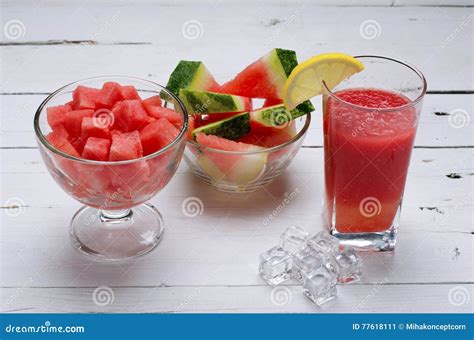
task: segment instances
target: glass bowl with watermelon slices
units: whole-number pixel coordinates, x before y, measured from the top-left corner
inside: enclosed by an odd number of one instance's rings
[[[34,118],[34,127],[40,152],[48,171],[63,190],[85,206],[78,210],[71,221],[70,232],[74,246],[83,252],[104,260],[125,260],[146,254],[157,246],[162,237],[164,223],[161,215],[155,207],[147,202],[168,184],[181,161],[185,146],[188,121],[187,112],[176,96],[158,84],[138,78],[115,76],[91,78],[68,84],[48,96],[39,107]]]
[[[300,148],[310,124],[310,114],[315,109],[309,100],[304,102],[293,110],[287,110],[281,99],[284,85],[291,72],[298,63],[295,51],[276,48],[249,65],[237,75],[222,75],[215,78],[202,61],[180,61],[170,76],[166,87],[181,99],[189,114],[188,142],[184,158],[194,173],[204,181],[219,190],[229,192],[249,192],[257,190],[277,178],[288,166]]]

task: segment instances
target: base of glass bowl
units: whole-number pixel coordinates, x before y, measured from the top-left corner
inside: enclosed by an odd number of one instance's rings
[[[90,255],[97,259],[108,261],[119,261],[132,259],[146,254],[153,250],[162,239],[164,228],[164,221],[159,211],[152,204],[142,204],[132,209],[118,210],[100,210],[85,206],[78,210],[71,221],[70,232],[73,246],[83,253]]]

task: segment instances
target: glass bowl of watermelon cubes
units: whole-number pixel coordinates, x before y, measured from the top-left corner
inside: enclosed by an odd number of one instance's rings
[[[138,78],[114,76],[91,78],[68,84],[48,96],[39,107],[34,117],[34,127],[40,152],[48,171],[63,190],[84,205],[72,218],[70,232],[74,246],[82,252],[104,260],[126,260],[148,253],[158,245],[162,237],[164,223],[161,215],[155,207],[147,202],[166,186],[176,171],[184,152],[188,122],[186,110],[175,95],[158,84]]]

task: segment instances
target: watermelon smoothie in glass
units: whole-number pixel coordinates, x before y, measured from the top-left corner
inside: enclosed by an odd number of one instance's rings
[[[426,80],[420,71],[402,62],[390,58],[374,56],[358,56],[357,59],[364,64],[365,70],[344,81],[331,91],[324,83],[323,110],[325,177],[325,192],[324,219],[331,233],[340,239],[342,244],[352,245],[361,250],[371,250],[388,251],[394,249],[407,173],[423,100],[426,90]]]
[[[34,120],[34,127],[40,153],[48,171],[59,186],[69,195],[84,205],[73,216],[70,226],[70,234],[73,246],[82,252],[101,260],[116,261],[134,258],[152,251],[162,239],[164,223],[161,213],[151,204],[147,202],[165,187],[174,175],[182,158],[186,142],[187,130],[187,111],[178,98],[163,87],[150,81],[131,77],[110,76],[90,78],[69,84],[59,89],[47,97],[37,110]],[[167,145],[149,153],[145,153],[142,157],[113,161],[101,161],[84,158],[69,152],[64,147],[60,148],[48,138],[54,130],[49,124],[47,110],[69,102],[75,89],[81,86],[99,89],[108,81],[135,88],[140,99],[149,99],[154,96],[159,96],[163,106],[175,112],[182,120],[182,125]],[[95,110],[93,115],[106,120],[100,124],[107,123],[112,127],[118,118],[114,111],[102,108]],[[114,152],[127,152],[127,150],[114,150]],[[160,130],[164,136],[167,131]]]

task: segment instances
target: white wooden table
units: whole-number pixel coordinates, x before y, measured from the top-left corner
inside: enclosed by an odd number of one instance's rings
[[[2,4],[1,63],[1,210],[1,311],[7,312],[370,312],[473,312],[473,176],[474,132],[473,36],[474,14],[472,1],[447,2],[419,0],[420,6],[411,6],[407,1],[380,1],[371,6],[352,6],[356,2],[338,1],[337,6],[326,7],[308,2],[249,2],[245,5],[216,0],[200,3],[166,1],[159,6],[148,1],[133,4],[106,2],[99,3],[76,1],[65,5],[58,1],[8,2]],[[303,297],[300,286],[290,283],[274,290],[264,284],[257,274],[258,254],[275,244],[281,232],[290,224],[301,225],[313,233],[321,230],[321,201],[323,177],[321,109],[314,113],[312,126],[301,151],[283,176],[264,190],[247,195],[234,195],[217,192],[196,179],[184,163],[169,185],[151,201],[164,213],[167,226],[164,239],[156,250],[136,261],[120,264],[96,263],[76,252],[69,244],[68,223],[79,205],[55,184],[43,165],[35,143],[32,120],[36,108],[49,92],[69,82],[91,76],[113,74],[138,76],[163,83],[179,59],[203,60],[214,74],[234,73],[273,47],[295,48],[301,60],[320,52],[339,51],[351,54],[377,54],[394,56],[418,66],[426,75],[429,85],[410,167],[397,248],[394,253],[363,254],[365,262],[363,281],[352,285],[340,286],[338,299],[323,308],[316,308]],[[202,215],[187,218],[181,210],[182,200],[194,196],[200,198],[204,207]],[[282,201],[284,193],[299,192],[267,226],[263,221]]]

